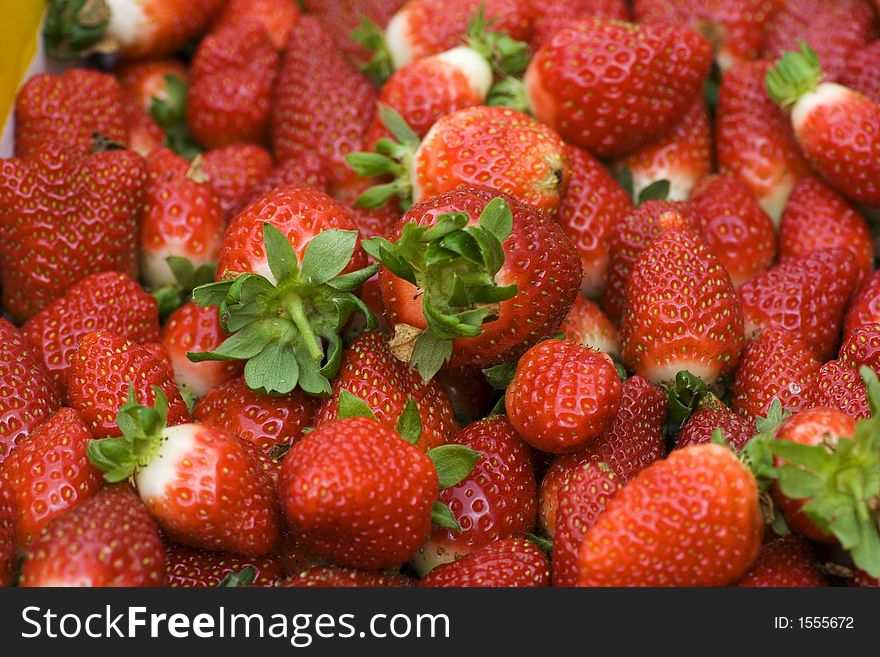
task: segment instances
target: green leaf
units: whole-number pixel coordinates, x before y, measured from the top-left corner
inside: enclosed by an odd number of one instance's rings
[[[811,497],[821,492],[823,485],[821,478],[814,474],[793,465],[783,465],[779,470],[779,483],[781,491],[788,497],[794,499],[803,499]]]
[[[818,56],[802,39],[799,43],[800,52],[785,52],[773,68],[766,73],[765,80],[768,93],[771,99],[782,107],[788,107],[793,105],[803,96],[817,87],[822,80],[823,74]]]
[[[365,417],[375,419],[377,418],[370,406],[362,399],[348,390],[344,388],[340,390],[337,418],[344,419],[359,417]]]
[[[385,42],[383,30],[375,23],[365,18],[360,25],[352,32],[352,40],[362,45],[368,50],[372,51],[373,55],[369,61],[361,67],[361,71],[369,77],[376,85],[381,87],[394,71],[389,50]]]
[[[874,370],[868,366],[862,365],[859,369],[859,373],[865,384],[867,389],[867,396],[873,417],[880,414],[880,382]]]
[[[680,425],[687,419],[708,391],[706,384],[698,377],[685,370],[677,372],[673,385],[667,386],[667,394],[669,405],[669,416],[671,421]]]
[[[252,325],[233,334],[227,338],[212,352],[187,352],[187,358],[193,362],[200,362],[218,360],[222,361],[237,360],[246,360],[254,357],[263,351],[270,342],[276,337],[267,331],[261,330],[259,326]]]
[[[552,555],[553,549],[553,541],[552,539],[534,534],[528,534],[527,539],[533,543],[547,555]]]
[[[398,419],[396,426],[397,431],[403,439],[413,445],[417,445],[422,435],[422,423],[419,411],[418,406],[412,397],[408,397],[403,411]]]
[[[634,184],[632,172],[627,165],[622,165],[613,175],[621,187],[631,198],[634,197]]]
[[[479,452],[464,446],[448,444],[430,450],[426,453],[432,460],[437,472],[440,489],[449,488],[459,483],[468,476],[477,462],[483,455]]]
[[[517,363],[505,363],[484,369],[483,373],[487,381],[492,387],[501,390],[505,390],[509,386],[513,379],[516,369]]]
[[[382,208],[390,199],[397,195],[400,190],[400,186],[396,183],[386,183],[371,187],[359,196],[355,202],[355,206],[370,209]]]
[[[167,257],[166,261],[177,283],[182,289],[191,290],[195,287],[195,269],[192,263],[188,258],[173,255]]]
[[[671,187],[669,180],[662,179],[653,182],[643,189],[639,193],[636,205],[640,205],[650,200],[667,200]]]
[[[360,176],[367,177],[377,177],[398,172],[399,168],[399,164],[389,157],[378,153],[370,152],[355,152],[346,156],[346,161],[352,170]]]
[[[423,381],[426,382],[433,378],[443,365],[452,356],[452,341],[438,338],[429,331],[425,331],[420,335],[415,344],[410,363],[416,367]]]
[[[356,271],[346,274],[338,276],[326,282],[335,289],[345,291],[353,291],[359,288],[377,273],[379,266],[378,264],[373,264]]]
[[[256,578],[256,569],[252,566],[246,566],[239,571],[233,571],[226,575],[222,581],[217,585],[220,588],[247,587],[252,586]]]
[[[448,529],[458,531],[462,531],[458,522],[447,505],[439,501],[435,501],[432,507],[431,518],[432,524]]]
[[[781,440],[776,440],[770,446],[773,454],[791,463],[814,470],[821,470],[827,467],[832,463],[834,458],[830,449],[823,445],[809,445]]]
[[[232,281],[223,281],[204,284],[194,289],[192,296],[194,301],[198,306],[203,307],[219,306],[223,303],[227,296],[228,292],[232,285]]]
[[[341,273],[349,263],[357,245],[358,235],[357,231],[332,229],[321,232],[310,241],[305,250],[302,263],[302,276],[306,278],[311,282],[318,284],[327,282]]]
[[[397,140],[402,144],[416,147],[420,144],[420,139],[398,112],[388,105],[380,102],[377,106],[378,115],[382,123]]]
[[[512,212],[507,204],[502,197],[497,197],[488,203],[482,212],[479,219],[478,225],[483,228],[490,231],[496,238],[499,242],[503,243],[512,234],[513,220]]]
[[[263,222],[263,240],[268,265],[276,281],[280,282],[294,276],[298,270],[298,263],[297,256],[287,236],[270,223]]]

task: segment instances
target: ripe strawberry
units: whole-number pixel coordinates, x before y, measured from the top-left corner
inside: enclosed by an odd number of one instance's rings
[[[774,539],[763,545],[754,563],[737,585],[741,587],[824,587],[828,584],[816,564],[816,558],[810,543],[795,534]]]
[[[876,578],[872,577],[865,572],[859,569],[856,569],[851,585],[858,587],[880,587],[880,578]]]
[[[259,144],[268,141],[272,90],[280,58],[263,27],[253,21],[216,28],[200,42],[190,69],[190,84],[186,107],[186,124],[197,141],[211,148],[242,142]]]
[[[295,2],[288,0],[228,0],[211,28],[213,32],[250,21],[256,21],[265,31],[269,37],[272,44],[277,51],[283,51],[288,42],[289,34],[300,17],[300,6]]]
[[[273,150],[279,161],[299,158],[306,153],[320,155],[331,181],[342,182],[352,175],[344,159],[350,153],[361,150],[375,105],[376,93],[370,82],[347,62],[317,18],[305,15],[293,27],[275,85],[271,119],[271,139]]]
[[[670,187],[667,196],[668,200],[686,200],[697,182],[712,171],[712,131],[704,99],[699,96],[688,111],[672,127],[655,139],[616,161],[617,168],[626,166],[632,175],[634,197],[638,198],[641,192],[652,184],[662,180],[669,181]]]
[[[785,409],[796,412],[809,405],[809,390],[811,377],[819,370],[821,364],[803,341],[795,334],[780,328],[772,327],[764,330],[746,344],[732,386],[732,406],[735,411],[752,417],[763,416],[767,411],[773,399],[777,398]]]
[[[93,331],[82,336],[66,373],[69,404],[77,410],[93,435],[97,438],[121,435],[122,428],[117,425],[117,412],[125,404],[130,386],[133,386],[138,399],[146,403],[152,403],[156,398],[157,390],[163,392],[169,406],[169,416],[173,425],[189,421],[189,412],[173,381],[172,374],[162,361],[129,340],[107,331]]]
[[[873,368],[875,372],[880,371],[880,323],[871,323],[860,326],[850,333],[841,346],[839,353],[839,360],[853,369],[858,369],[863,365]]]
[[[35,155],[42,144],[53,143],[58,147],[65,146],[86,153],[92,146],[94,133],[98,133],[112,141],[124,144],[127,140],[121,88],[113,76],[85,69],[72,69],[62,74],[41,73],[31,77],[18,92],[15,105],[15,155],[25,159]]]
[[[697,408],[684,422],[676,438],[676,448],[708,443],[712,441],[713,432],[717,429],[721,430],[727,445],[738,452],[743,449],[746,443],[754,437],[757,432],[754,420],[748,417],[734,413],[719,399],[714,394],[708,393],[700,402]]]
[[[74,409],[62,408],[39,426],[0,465],[0,476],[12,490],[18,544],[26,546],[39,536],[40,532],[53,518],[61,516],[80,503],[97,493],[101,486],[100,472],[93,467],[86,456],[87,445],[91,436],[86,425]]]
[[[716,155],[720,171],[736,178],[748,188],[777,226],[788,197],[798,179],[809,174],[810,168],[799,148],[788,119],[778,106],[767,95],[765,75],[773,66],[767,62],[750,62],[735,65],[725,73],[721,82],[716,122]]]
[[[439,500],[449,508],[459,528],[435,525],[430,537],[410,561],[418,573],[423,574],[442,564],[455,560],[493,541],[531,532],[534,528],[536,516],[536,486],[532,463],[527,445],[504,416],[491,416],[471,424],[452,439],[452,444],[463,445],[479,452],[480,456],[470,474],[457,484],[440,492]]]
[[[838,409],[846,413],[856,420],[869,417],[871,413],[867,398],[867,390],[864,382],[857,371],[845,359],[829,361],[823,365],[807,383],[808,388],[807,393],[809,401],[809,407],[830,407]]]
[[[515,374],[506,394],[506,409],[512,425],[530,445],[543,451],[558,453],[577,451],[610,427],[620,407],[621,399],[620,377],[609,355],[567,341],[554,339],[541,342],[527,351],[518,361]]]
[[[820,360],[831,358],[836,349],[844,313],[858,281],[860,273],[851,252],[837,248],[816,251],[798,259],[787,260],[749,281],[738,290],[747,334],[751,335],[760,328],[780,327],[798,335]]]
[[[533,51],[536,51],[554,35],[557,31],[570,25],[572,21],[580,21],[592,18],[600,18],[615,19],[621,21],[627,21],[631,18],[628,4],[625,0],[557,0],[553,2],[532,2],[532,9],[534,16],[532,22],[532,33],[530,41]]]
[[[61,406],[61,400],[54,382],[40,360],[32,345],[27,341],[26,336],[5,319],[0,318],[0,464],[4,461],[20,442],[25,441],[35,428]]]
[[[268,151],[261,147],[253,144],[233,144],[206,151],[202,156],[201,165],[208,184],[219,202],[225,217],[230,220],[253,196],[258,187],[273,172],[273,160]]]
[[[203,588],[220,586],[226,578],[240,573],[245,569],[253,569],[253,578],[250,585],[257,587],[272,587],[282,578],[283,570],[281,561],[275,555],[266,555],[254,558],[250,558],[235,554],[205,550],[172,543],[165,543],[165,565],[167,576],[167,586],[172,587]]]
[[[305,545],[317,554],[338,564],[355,568],[374,569],[393,567],[405,561],[416,551],[430,531],[431,511],[438,489],[438,478],[431,459],[401,438],[397,433],[372,419],[355,417],[325,423],[295,444],[284,458],[279,491],[290,528],[300,535]]]
[[[261,394],[250,389],[242,377],[237,377],[215,387],[198,402],[193,410],[193,417],[198,421],[227,431],[253,444],[263,452],[271,456],[274,448],[284,448],[299,440],[305,428],[312,426],[314,410],[312,399],[299,389],[285,396],[273,396]]]
[[[718,259],[692,230],[672,230],[659,237],[644,250],[633,268],[627,287],[627,310],[624,316],[620,335],[623,361],[630,368],[653,382],[672,382],[679,371],[686,370],[710,384],[736,367],[744,343],[742,312],[731,280]]]
[[[406,213],[395,231],[393,244],[376,238],[365,243],[370,253],[392,268],[383,267],[379,273],[386,316],[396,332],[390,347],[397,357],[417,365],[424,380],[431,377],[447,360],[449,368],[486,367],[514,360],[531,346],[556,330],[575,299],[581,278],[577,254],[556,221],[545,216],[532,207],[502,193],[483,188],[465,186],[415,206]],[[448,260],[426,261],[427,250],[451,245],[455,239],[470,240],[488,259],[481,266],[456,254]],[[446,285],[467,287],[450,299]],[[406,268],[397,265],[400,255],[407,261]]]
[[[172,75],[183,90],[188,83],[188,73],[186,68],[179,60],[171,58],[154,58],[123,62],[116,70],[116,76],[121,86],[138,100],[141,107],[148,113],[161,115],[169,110],[182,111],[182,107],[176,107],[186,99],[177,97],[178,90],[174,87],[175,81],[169,82],[168,77]],[[159,109],[156,105],[165,107]]]
[[[126,482],[105,489],[50,523],[39,538],[30,545],[23,564],[20,585],[27,587],[67,586],[90,587],[114,587],[123,586],[156,587],[165,585],[165,555],[156,525],[148,511]]]
[[[666,458],[645,469],[610,500],[606,509],[586,535],[579,550],[580,586],[725,586],[738,581],[754,561],[760,547],[764,526],[758,503],[758,489],[753,474],[726,448],[710,444],[693,446],[674,451]]]
[[[572,472],[558,492],[555,533],[553,543],[552,570],[553,586],[577,586],[579,574],[578,558],[581,543],[600,515],[605,509],[609,500],[623,487],[625,482],[604,463],[585,463]]]
[[[800,146],[810,164],[830,186],[852,199],[870,205],[880,205],[880,104],[854,91],[832,82],[823,82],[823,70],[815,52],[804,44],[800,52],[787,52],[767,75],[767,88],[772,99],[784,107],[791,107],[791,123]]]
[[[584,150],[566,144],[565,155],[570,171],[569,185],[559,207],[558,216],[559,223],[574,243],[579,253],[583,271],[581,293],[591,297],[598,297],[605,284],[605,278],[608,267],[611,235],[614,228],[632,208],[631,199],[601,163]]]
[[[15,518],[15,511],[13,494],[11,486],[0,476],[0,587],[12,586],[16,579],[17,552],[16,545]]]
[[[560,30],[536,53],[524,77],[529,105],[536,118],[558,131],[564,139],[601,157],[624,155],[671,128],[695,101],[711,65],[711,47],[707,41],[692,31],[674,26],[641,26],[619,21],[591,19]],[[614,52],[617,65],[609,68],[606,58],[609,51]]]
[[[766,272],[774,262],[776,251],[776,235],[773,223],[761,208],[748,188],[735,177],[720,175],[706,178],[700,182],[691,197],[691,210],[699,219],[700,231],[707,246],[715,253],[730,276],[735,288],[740,286],[755,276]]]
[[[88,155],[56,143],[40,146],[29,158],[0,160],[0,280],[3,290],[3,305],[17,320],[25,320],[62,295],[75,283],[91,273],[103,271],[120,271],[134,276],[136,269],[137,214],[142,202],[142,191],[146,181],[145,167],[139,155],[128,151],[111,151]]]
[[[843,339],[847,340],[860,326],[873,323],[880,323],[880,272],[875,272],[862,286],[852,301],[845,317]]]
[[[159,341],[159,322],[156,301],[125,274],[110,271],[87,276],[67,290],[64,294],[26,322],[22,330],[39,355],[40,359],[62,393],[66,390],[66,373],[72,362],[74,353],[82,337],[91,331],[100,330],[109,331],[134,342]]]
[[[276,188],[289,185],[300,187],[310,187],[322,192],[327,192],[330,184],[322,159],[316,154],[310,152],[301,154],[297,159],[290,159],[276,164],[267,175],[257,182],[240,204],[232,210],[231,217],[235,215],[256,199],[272,191]],[[343,200],[344,204],[355,214],[354,209],[348,203]]]
[[[165,534],[172,540],[191,546],[252,556],[264,555],[277,543],[280,531],[280,517],[273,482],[262,470],[259,463],[236,437],[222,430],[195,423],[166,427],[169,407],[164,392],[156,385],[152,391],[155,408],[137,405],[134,389],[130,387],[127,402],[119,409],[117,437],[90,441],[88,452],[90,461],[103,472],[105,480],[112,483],[132,477],[138,493]]]
[[[615,357],[619,356],[619,342],[617,330],[596,304],[578,295],[568,314],[560,327],[560,331],[565,334],[565,339],[589,348],[597,350]]]
[[[352,588],[368,587],[373,588],[392,588],[413,586],[414,582],[404,575],[374,571],[357,570],[330,565],[332,566],[315,566],[301,571],[284,582],[281,586],[286,587],[302,587],[315,588],[319,587]]]
[[[165,140],[165,134],[162,128],[138,103],[137,99],[128,92],[123,91],[121,100],[127,138],[126,145],[129,150],[133,151],[146,158],[151,153],[161,148]]]
[[[507,538],[492,542],[454,562],[443,565],[433,570],[419,581],[418,587],[545,587],[550,585],[550,564],[543,552],[530,541],[520,538]]]
[[[875,40],[869,45],[857,50],[851,51],[846,58],[846,64],[840,76],[840,83],[849,88],[871,99],[876,103],[880,103],[880,69],[875,65],[880,58],[880,40]]]
[[[318,18],[332,39],[336,48],[345,54],[346,58],[362,69],[369,67],[374,48],[382,49],[382,30],[394,14],[405,4],[405,0],[319,0],[307,3],[309,12]],[[383,70],[388,68],[387,55],[381,57]]]

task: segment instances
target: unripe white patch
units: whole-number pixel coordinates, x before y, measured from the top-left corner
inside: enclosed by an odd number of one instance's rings
[[[178,478],[178,466],[183,459],[194,454],[197,444],[196,435],[205,428],[197,424],[191,423],[165,428],[162,432],[162,443],[157,450],[149,464],[136,473],[134,479],[140,496],[144,501],[157,500],[164,498],[169,487],[175,484]]]
[[[462,72],[468,79],[473,92],[482,99],[486,98],[492,83],[493,77],[491,68],[486,59],[473,49],[465,46],[460,46],[439,54],[435,58]]]
[[[142,279],[149,287],[157,287],[176,284],[176,280],[167,262],[167,256],[182,255],[187,248],[187,244],[185,240],[170,242],[160,249],[142,252],[140,267]],[[186,257],[191,261],[195,269],[212,261],[212,258],[197,258],[187,255]]]
[[[390,20],[385,31],[385,42],[391,57],[392,64],[395,70],[399,69],[413,61],[414,57],[414,50],[412,45],[408,11],[404,8],[397,12]]]
[[[652,383],[656,384],[674,381],[677,373],[684,369],[703,380],[706,384],[710,385],[716,381],[718,377],[718,370],[706,364],[696,361],[677,360],[666,364],[651,367],[651,371],[647,373],[648,377]]]
[[[148,0],[105,0],[112,14],[107,29],[107,35],[114,39],[124,47],[139,41],[149,40],[149,34],[155,29],[148,20],[142,6]]]
[[[636,198],[646,187],[659,180],[667,180],[670,184],[670,190],[666,198],[670,201],[683,201],[687,200],[693,187],[696,182],[691,175],[681,173],[672,169],[662,168],[652,168],[649,176],[635,168],[631,170],[633,182],[633,193]]]
[[[792,123],[795,133],[799,134],[805,122],[816,108],[820,106],[831,106],[835,104],[847,102],[854,92],[847,88],[835,83],[826,82],[821,84],[814,90],[805,94],[797,101],[792,110],[791,117]]]

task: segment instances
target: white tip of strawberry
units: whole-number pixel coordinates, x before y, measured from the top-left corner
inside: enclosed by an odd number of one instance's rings
[[[491,67],[484,57],[472,48],[465,46],[460,46],[439,54],[435,58],[444,62],[463,73],[468,79],[475,94],[485,99],[493,82],[493,75]]]
[[[144,11],[142,2],[133,2],[129,0],[104,0],[109,9],[110,17],[106,35],[122,45],[149,40],[149,33],[155,30],[155,22],[148,19]]]
[[[846,103],[855,92],[841,85],[829,82],[825,82],[819,85],[816,89],[801,96],[793,108],[791,115],[792,125],[796,134],[800,133],[801,128],[807,119],[817,107],[829,107],[841,103]]]
[[[775,229],[778,231],[780,226],[782,214],[793,189],[797,182],[795,178],[786,172],[781,178],[774,182],[771,189],[768,194],[757,199],[761,207],[764,211],[771,219]]]
[[[399,69],[413,61],[414,57],[414,51],[411,39],[411,32],[409,22],[409,13],[403,8],[390,19],[385,31],[386,46],[390,55],[394,69]]]
[[[669,383],[673,383],[679,371],[686,371],[700,379],[707,384],[712,384],[718,379],[719,373],[717,367],[713,367],[704,362],[698,361],[690,361],[676,360],[676,361],[654,367],[647,373],[650,380],[653,384]]]
[[[174,486],[177,482],[180,470],[179,465],[184,458],[195,458],[196,437],[203,427],[195,423],[190,423],[164,429],[162,433],[162,442],[149,463],[138,471],[135,476],[135,481],[140,497],[145,501],[164,498],[169,488]]]
[[[631,168],[633,187],[633,198],[638,199],[643,190],[660,180],[667,180],[670,184],[669,191],[665,200],[672,201],[684,201],[688,199],[696,181],[693,175],[666,168],[652,168],[649,175],[640,171],[637,167]]]

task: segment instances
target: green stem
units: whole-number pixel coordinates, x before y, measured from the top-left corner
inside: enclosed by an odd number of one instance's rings
[[[306,315],[304,307],[301,298],[297,295],[291,295],[286,302],[286,310],[291,319],[303,337],[310,355],[315,361],[320,363],[323,359],[324,355],[319,339],[314,332]]]

